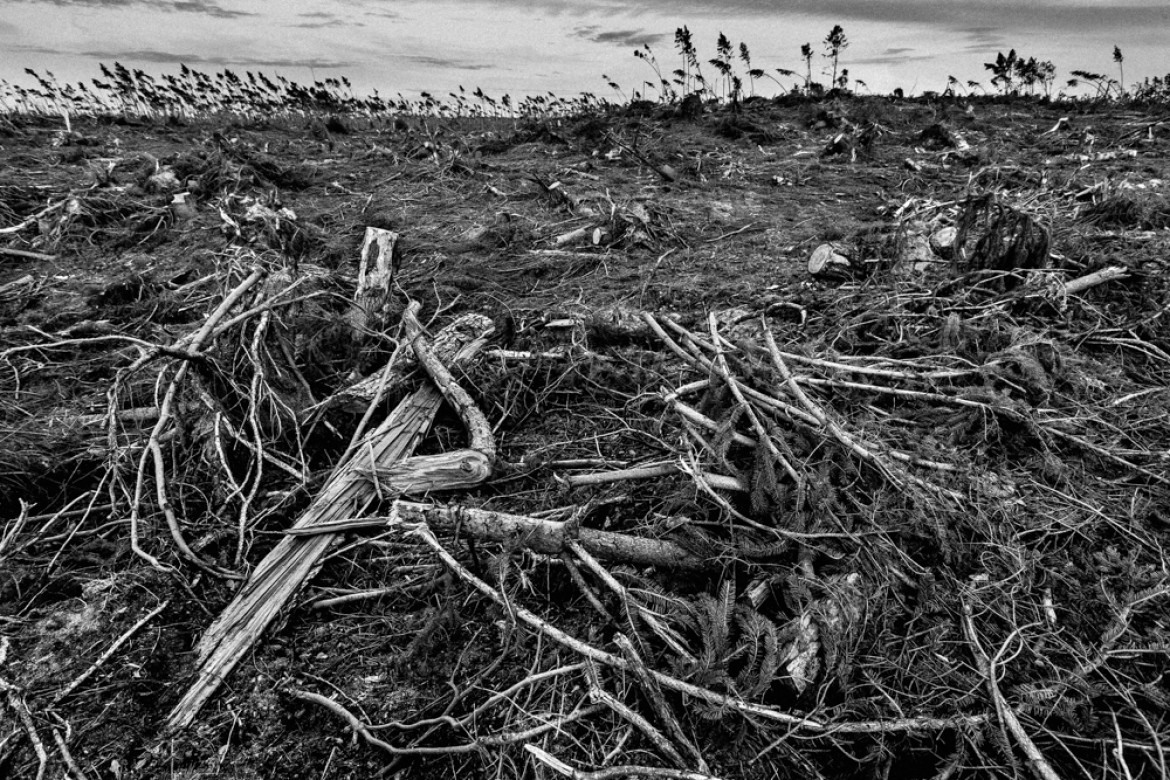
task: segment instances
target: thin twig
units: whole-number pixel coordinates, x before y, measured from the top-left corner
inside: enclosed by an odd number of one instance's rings
[[[76,763],[68,747],[66,740],[55,727],[51,730],[55,742],[59,750],[68,770],[73,776],[74,780],[88,780],[87,776]]]
[[[21,690],[0,677],[0,690],[6,694],[6,698],[9,708],[15,712],[38,759],[38,769],[34,780],[43,780],[48,762],[48,754],[42,741],[37,731],[35,723]]]
[[[52,700],[53,705],[58,704],[70,695],[87,680],[127,642],[133,635],[154,618],[163,612],[169,606],[170,600],[164,600],[161,604],[138,621],[113,642],[107,650],[80,675],[76,678],[65,688],[56,694]]]
[[[332,699],[312,692],[294,689],[285,689],[286,693],[296,698],[320,705],[346,721],[350,728],[369,745],[396,756],[411,755],[427,755],[432,756],[471,753],[487,747],[496,747],[523,742],[550,731],[557,730],[568,724],[604,710],[604,706],[579,707],[567,714],[528,729],[514,732],[504,732],[476,738],[467,743],[455,745],[431,747],[397,747],[375,736],[367,725],[341,704]]]
[[[619,780],[630,777],[663,778],[667,780],[722,780],[717,776],[705,773],[666,768],[625,765],[617,766],[591,771],[579,770],[556,758],[538,746],[526,743],[525,749],[544,765],[572,780]]]
[[[969,603],[963,602],[963,626],[973,653],[986,680],[987,687],[1000,720],[1012,735],[1027,757],[1029,765],[1041,780],[1061,780],[1058,775],[1023,728],[1017,716],[1005,699],[996,680],[998,674],[995,663],[984,650],[979,640],[973,621],[973,610]],[[1008,643],[1020,630],[1014,629]]]
[[[716,706],[734,709],[746,715],[752,715],[816,733],[887,733],[943,730],[980,724],[985,720],[982,716],[970,716],[948,719],[922,718],[909,718],[836,724],[826,724],[812,718],[794,715],[769,706],[747,701],[730,694],[721,694],[675,678],[655,670],[648,671],[664,687],[702,700]],[[416,525],[409,531],[434,551],[451,571],[520,620],[556,642],[591,660],[624,670],[629,669],[629,663],[624,659],[576,639],[523,607],[511,602],[457,561],[439,542],[425,525]]]
[[[0,254],[44,261],[55,261],[59,258],[55,255],[52,255],[36,252],[5,247],[0,247]]]

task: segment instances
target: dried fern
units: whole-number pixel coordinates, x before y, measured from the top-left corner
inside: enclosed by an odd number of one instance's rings
[[[737,613],[737,624],[741,633],[740,645],[745,651],[746,656],[744,666],[736,677],[736,685],[741,694],[748,698],[755,698],[767,691],[776,679],[781,665],[779,631],[774,623],[754,610],[742,606]]]

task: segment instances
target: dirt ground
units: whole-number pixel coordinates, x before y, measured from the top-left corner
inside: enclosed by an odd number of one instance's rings
[[[0,123],[0,638],[0,777],[275,777],[1016,777],[1049,770],[1063,777],[1167,777],[1170,542],[1170,324],[1170,116],[1164,108],[855,98],[835,101],[753,101],[688,117],[648,104],[576,119],[245,120],[155,123],[15,118]],[[673,544],[702,563],[671,566],[535,552],[524,538],[488,542],[458,529],[434,533],[461,569],[446,564],[416,536],[388,526],[339,534],[316,575],[280,612],[185,729],[165,725],[201,664],[195,646],[241,584],[317,496],[360,425],[376,425],[421,377],[371,403],[342,393],[408,344],[399,322],[410,299],[432,335],[461,315],[487,315],[495,329],[479,355],[453,372],[488,421],[498,449],[493,475],[477,486],[409,498],[531,516]],[[396,233],[394,282],[377,328],[354,329],[353,302],[364,236],[371,226]],[[417,448],[420,456],[464,447],[461,419],[447,406]],[[233,290],[247,288],[222,327],[193,340]],[[825,243],[840,257],[827,273],[810,274],[809,257]],[[370,727],[360,736],[325,697]],[[364,513],[387,515],[392,491]]]

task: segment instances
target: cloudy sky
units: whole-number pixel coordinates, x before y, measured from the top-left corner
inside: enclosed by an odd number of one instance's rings
[[[932,0],[427,0],[0,0],[0,79],[32,86],[22,69],[51,70],[62,81],[99,77],[98,63],[115,61],[153,73],[176,72],[180,62],[202,70],[258,70],[300,81],[345,75],[362,91],[412,95],[426,89],[442,96],[460,86],[516,96],[551,91],[564,96],[586,91],[613,96],[602,77],[607,74],[629,91],[654,76],[648,65],[632,56],[633,49],[649,43],[666,72],[679,66],[672,31],[686,23],[704,59],[712,57],[718,32],[749,46],[755,67],[803,69],[798,50],[804,42],[819,43],[834,24],[842,24],[850,41],[841,63],[874,91],[944,89],[948,75],[988,82],[983,63],[1009,48],[1057,64],[1059,85],[1074,68],[1117,75],[1111,54],[1115,44],[1124,51],[1126,81],[1170,71],[1170,0]],[[814,70],[827,63],[817,56]]]

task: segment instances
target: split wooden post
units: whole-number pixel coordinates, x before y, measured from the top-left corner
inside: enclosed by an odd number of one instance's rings
[[[397,266],[395,251],[399,235],[389,230],[367,226],[361,252],[357,287],[353,306],[348,317],[355,339],[360,339],[370,332],[383,330],[389,321],[392,301],[391,288]]]

